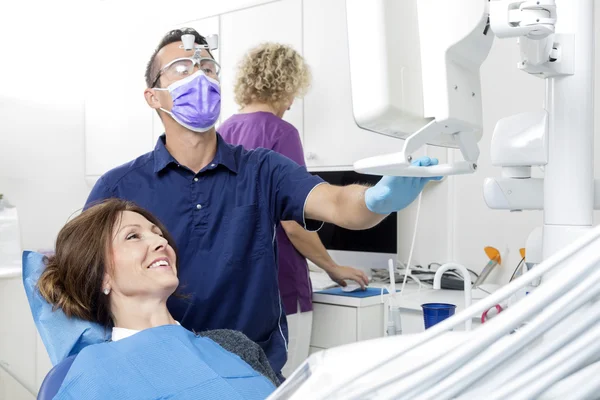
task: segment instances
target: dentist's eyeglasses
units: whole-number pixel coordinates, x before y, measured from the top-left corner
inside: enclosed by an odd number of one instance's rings
[[[161,69],[157,75],[151,87],[155,87],[160,77],[163,76],[172,81],[180,80],[194,73],[197,68],[201,70],[209,77],[217,80],[221,69],[219,65],[215,60],[207,57],[195,58],[179,58],[170,62]]]

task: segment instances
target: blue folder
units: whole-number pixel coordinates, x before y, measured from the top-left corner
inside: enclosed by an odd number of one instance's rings
[[[349,297],[360,298],[365,298],[370,297],[377,296],[381,295],[381,288],[370,288],[370,287],[365,290],[359,290],[352,292],[345,292],[339,287],[323,290],[314,293],[333,295]],[[387,289],[383,289],[383,294],[388,294]],[[401,292],[398,289],[397,292]]]

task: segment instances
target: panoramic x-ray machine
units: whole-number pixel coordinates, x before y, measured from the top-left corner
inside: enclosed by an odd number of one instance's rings
[[[600,186],[593,177],[593,89],[594,59],[593,0],[550,0],[528,1],[502,0],[346,0],[354,118],[363,129],[404,139],[401,151],[355,162],[357,172],[380,175],[415,176],[447,176],[476,172],[482,130],[482,97],[479,71],[492,46],[493,38],[518,38],[520,57],[517,69],[546,82],[546,102],[540,109],[502,119],[496,124],[491,143],[492,165],[501,167],[502,177],[484,180],[484,199],[490,208],[510,210],[544,210],[544,226],[532,233],[527,243],[526,263],[535,267],[513,282],[421,334],[395,336],[329,349],[313,355],[269,398],[273,399],[513,399],[550,398],[589,399],[600,390],[600,303],[596,304],[600,295],[600,227],[593,228],[593,208],[600,208]],[[542,277],[543,282],[535,291],[474,331],[452,332],[452,328],[496,305]],[[458,149],[463,159],[432,167],[411,166],[414,153],[427,144]],[[532,178],[531,167],[543,167],[544,179]],[[368,63],[372,73],[364,75],[364,63]]]

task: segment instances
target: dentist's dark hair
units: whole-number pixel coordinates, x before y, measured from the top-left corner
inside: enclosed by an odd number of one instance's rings
[[[157,53],[164,47],[172,43],[181,41],[181,37],[186,34],[190,34],[194,35],[196,44],[208,44],[205,38],[192,28],[182,28],[180,29],[176,29],[169,32],[163,37],[154,51],[146,67],[145,78],[146,84],[148,88],[152,88],[155,81],[157,81],[155,87],[160,87],[160,79],[156,79],[160,69],[156,58]],[[213,55],[208,51],[211,56]]]
[[[112,265],[110,256],[115,227],[124,211],[130,211],[140,214],[160,229],[164,237],[177,253],[175,242],[162,223],[148,211],[131,202],[113,198],[92,206],[70,221],[60,230],[56,242],[55,254],[48,258],[45,269],[41,275],[37,285],[40,293],[55,309],[60,308],[67,317],[75,317],[100,324],[106,327],[113,326],[114,319],[111,313],[108,298],[101,290],[105,273]]]

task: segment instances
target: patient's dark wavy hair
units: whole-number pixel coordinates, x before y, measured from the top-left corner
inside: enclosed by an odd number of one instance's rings
[[[111,253],[112,239],[114,235],[114,229],[124,211],[131,211],[139,214],[158,227],[177,254],[174,240],[162,223],[148,211],[131,202],[118,199],[108,199],[89,208],[67,223],[59,232],[56,242],[55,254],[48,258],[46,267],[41,275],[37,285],[41,294],[55,309],[60,308],[69,317],[74,317],[101,324],[106,327],[113,326],[113,319],[109,305],[108,297],[102,293],[103,280],[107,267],[112,265],[108,257]]]

